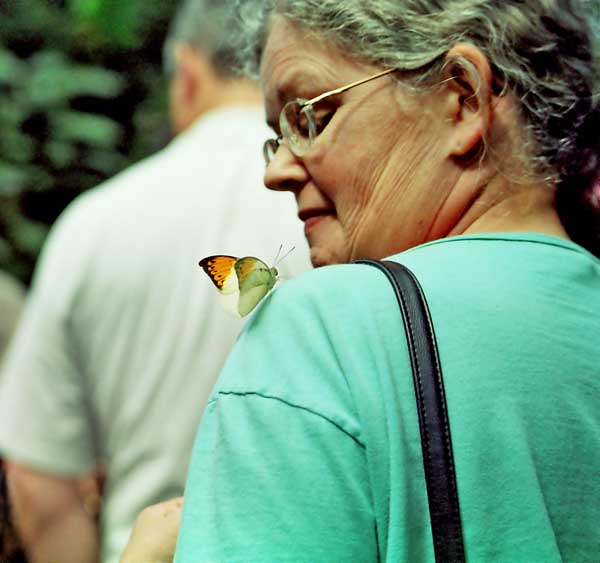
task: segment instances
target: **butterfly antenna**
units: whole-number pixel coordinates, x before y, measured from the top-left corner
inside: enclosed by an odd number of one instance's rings
[[[280,244],[280,246],[276,255],[275,260],[274,258],[273,263],[275,266],[278,262],[279,257],[281,252],[283,248],[283,244]]]
[[[275,266],[282,262],[285,258],[295,250],[295,246],[292,247],[292,248],[277,260],[277,258],[274,264]],[[284,245],[281,245],[280,250],[281,252],[281,247]],[[279,253],[278,251],[278,255],[279,257]]]

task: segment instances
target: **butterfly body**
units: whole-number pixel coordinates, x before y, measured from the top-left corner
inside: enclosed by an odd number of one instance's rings
[[[240,258],[224,255],[216,255],[204,258],[199,263],[224,298],[224,305],[238,315],[242,317],[250,313],[275,285],[278,275],[277,269],[268,267],[262,260],[251,256]]]

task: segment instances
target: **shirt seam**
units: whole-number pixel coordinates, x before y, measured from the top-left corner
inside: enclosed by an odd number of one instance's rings
[[[550,240],[536,240],[527,237],[525,232],[521,237],[515,232],[513,236],[503,235],[496,236],[489,234],[488,236],[478,235],[469,235],[446,238],[431,241],[405,251],[400,254],[408,254],[419,250],[420,249],[442,244],[455,243],[459,243],[468,241],[499,242],[522,242],[559,248],[567,251],[574,252],[581,255],[592,255],[584,248],[574,248],[570,246],[577,244],[567,241],[566,242]],[[544,235],[535,235],[539,237]],[[398,254],[390,256],[398,256]]]
[[[295,409],[302,410],[318,417],[326,421],[348,436],[362,448],[366,450],[366,446],[361,439],[348,430],[344,428],[341,424],[324,414],[308,407],[294,403],[280,397],[268,395],[263,393],[250,391],[245,392],[231,391],[218,391],[217,395],[227,396],[236,396],[241,397],[252,396],[259,397],[264,399],[276,401]],[[211,406],[218,401],[218,396],[216,396],[209,400],[207,404]]]

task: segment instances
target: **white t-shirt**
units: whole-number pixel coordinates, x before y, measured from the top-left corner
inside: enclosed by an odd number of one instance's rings
[[[232,108],[207,114],[162,151],[77,199],[59,219],[44,249],[24,315],[0,381],[0,451],[3,456],[40,470],[74,476],[93,470],[101,462],[108,470],[102,518],[102,562],[116,562],[124,546],[134,519],[144,506],[182,494],[190,453],[198,423],[213,384],[243,323],[220,308],[215,287],[198,266],[198,260],[210,254],[254,255],[270,263],[281,245],[297,248],[277,267],[285,278],[310,268],[309,253],[291,194],[271,193],[263,187],[262,144],[269,134],[259,108]]]

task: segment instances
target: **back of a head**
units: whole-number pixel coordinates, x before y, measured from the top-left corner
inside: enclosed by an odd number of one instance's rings
[[[245,72],[250,75],[257,75],[271,14],[278,14],[311,35],[333,42],[351,56],[385,67],[408,71],[401,80],[411,87],[429,88],[442,80],[446,53],[459,42],[469,42],[481,50],[488,59],[503,93],[512,95],[524,122],[524,136],[529,169],[540,181],[557,189],[556,208],[571,238],[600,257],[600,66],[599,44],[600,0],[415,0],[325,0],[238,0],[238,11],[244,24],[239,49]]]
[[[164,47],[164,65],[168,74],[172,74],[175,68],[174,51],[174,46],[178,44],[186,44],[195,48],[206,56],[220,77],[225,79],[234,77],[234,63],[236,59],[237,40],[234,25],[236,21],[233,17],[234,2],[227,0],[183,0],[171,25]]]

